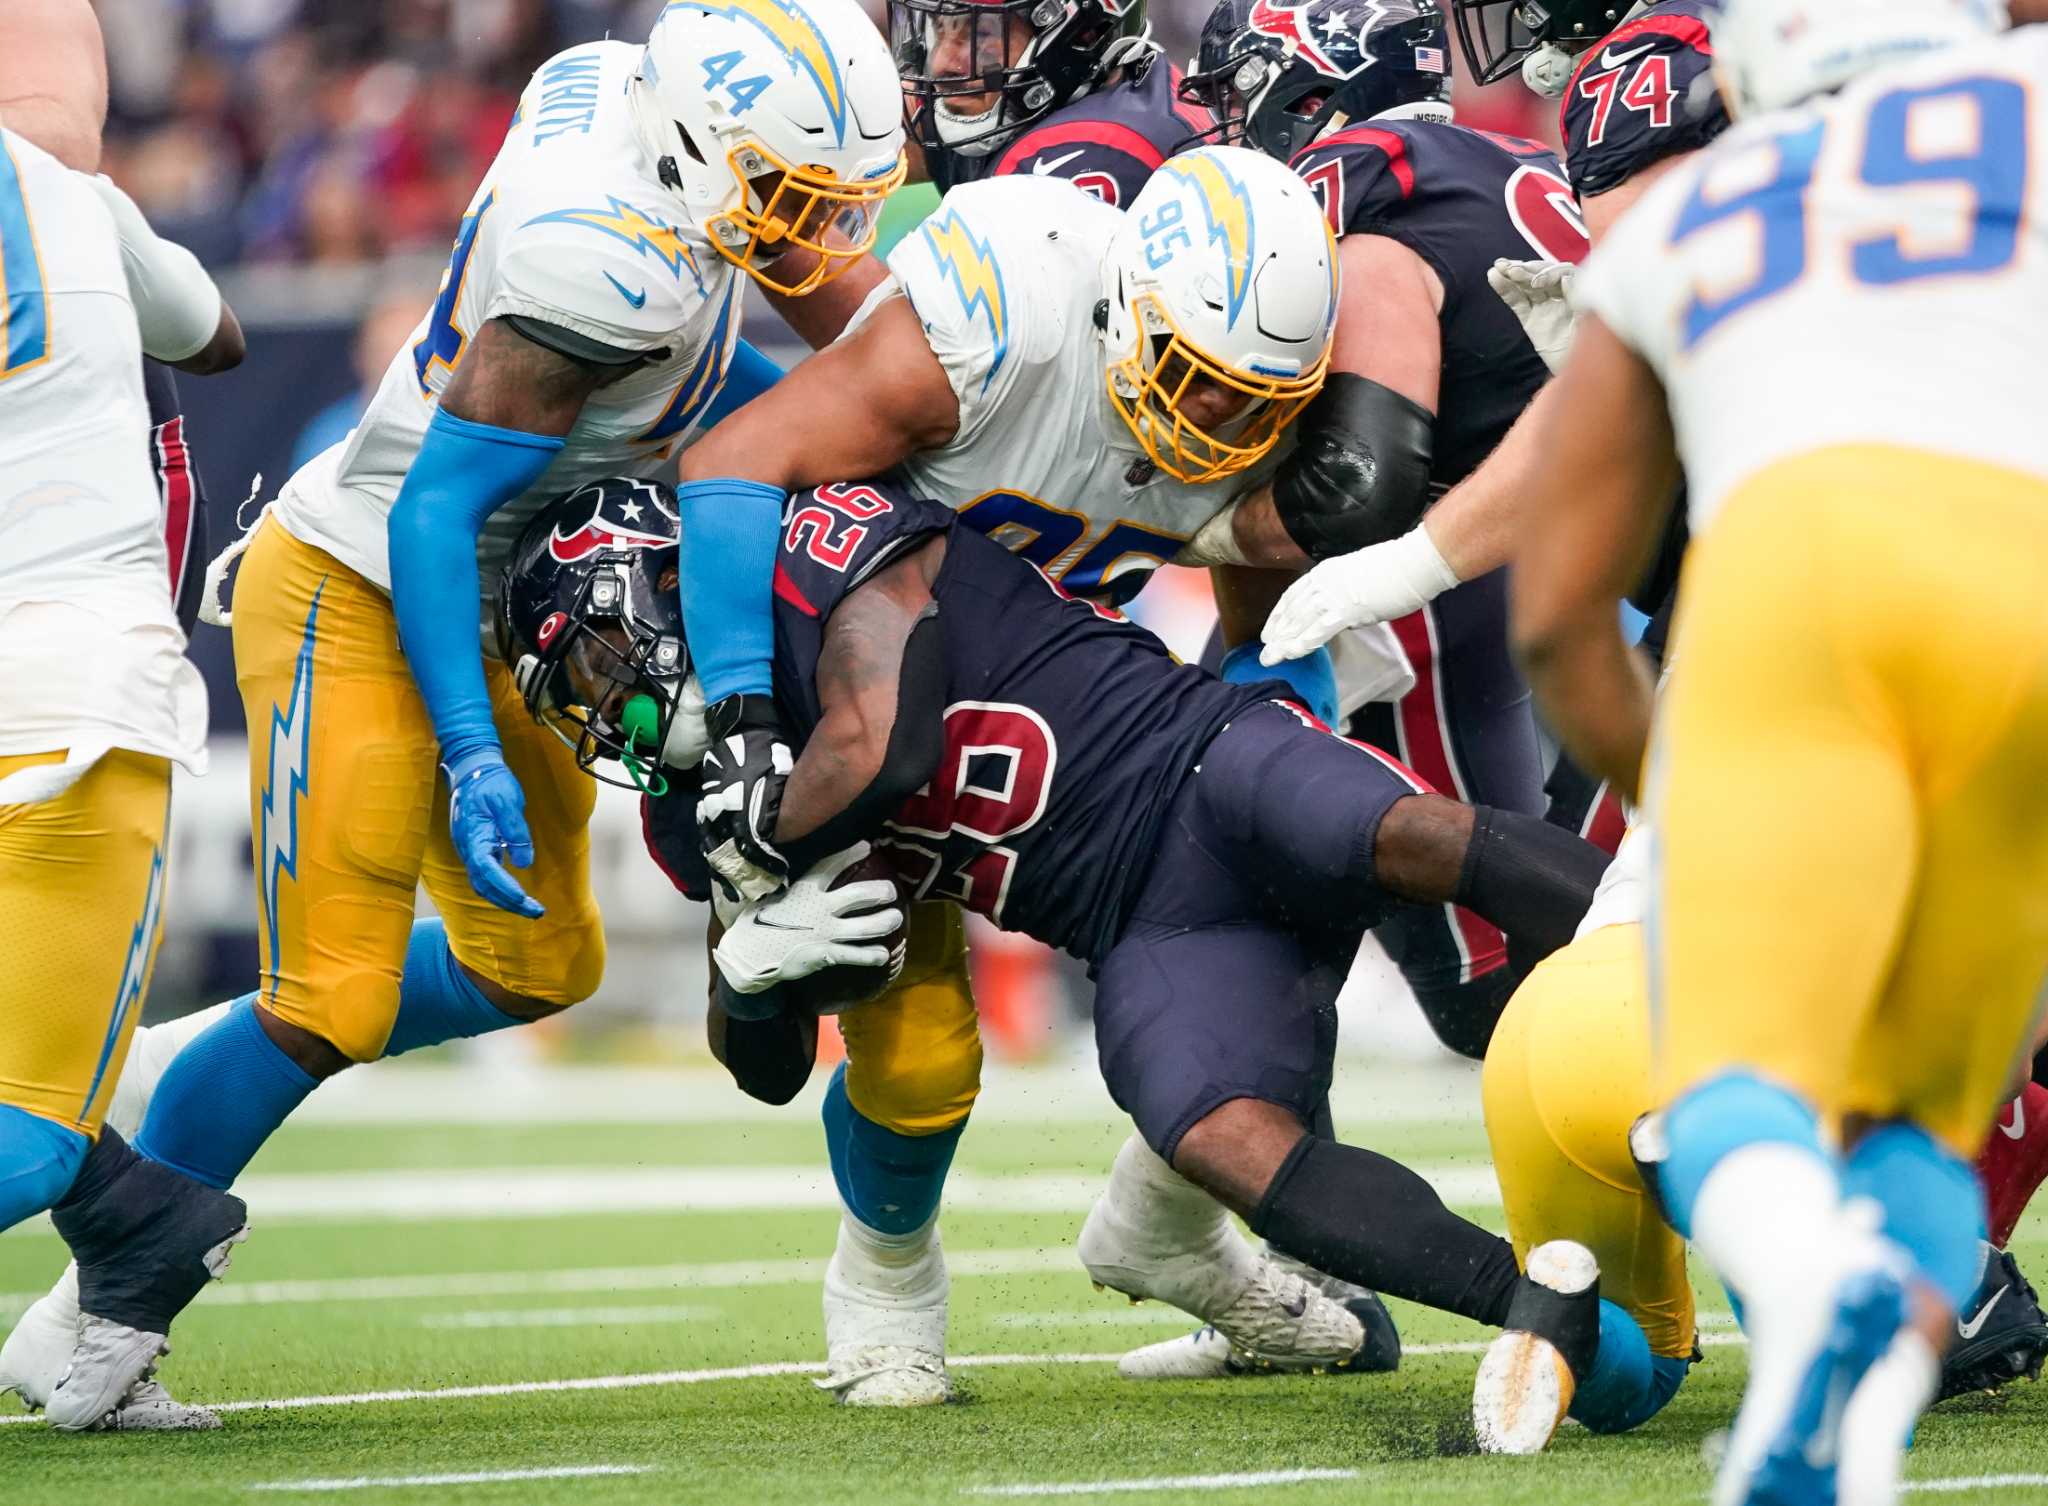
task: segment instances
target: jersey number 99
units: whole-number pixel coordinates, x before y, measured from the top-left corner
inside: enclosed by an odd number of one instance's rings
[[[1894,224],[1850,241],[1846,249],[1849,275],[1862,286],[1886,287],[1939,276],[1989,274],[2007,266],[2017,253],[2029,170],[2026,90],[2014,79],[1984,76],[1885,93],[1871,104],[1857,181],[1872,191],[1946,185],[1966,196],[1966,203],[1936,216],[1965,232],[1945,239],[1926,236],[1918,205],[1903,205]],[[1715,226],[1744,219],[1752,223],[1759,244],[1748,280],[1722,291],[1696,290],[1682,312],[1682,349],[1689,349],[1727,319],[1794,286],[1809,266],[1808,203],[1827,127],[1817,122],[1760,142],[1752,151],[1774,154],[1769,180],[1725,197],[1713,197],[1704,175],[1675,219],[1671,239],[1674,246]],[[1967,142],[1953,150],[1928,149],[1929,140]]]

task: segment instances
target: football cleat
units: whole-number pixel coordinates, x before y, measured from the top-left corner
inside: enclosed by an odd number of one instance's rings
[[[1823,1273],[1773,1304],[1751,1299],[1744,1318],[1751,1342],[1750,1375],[1713,1491],[1714,1506],[1832,1506],[1836,1499],[1840,1433],[1845,1412],[1865,1374],[1891,1346],[1905,1320],[1907,1263],[1897,1249],[1874,1234],[1874,1220],[1854,1201],[1845,1207],[1841,1223],[1844,1236],[1832,1276]]]
[[[834,1255],[827,1269],[823,1302],[827,1343],[827,1376],[813,1384],[847,1406],[903,1408],[936,1405],[950,1400],[953,1388],[944,1360],[949,1282],[936,1226],[904,1241],[864,1238],[843,1219]],[[877,1257],[878,1251],[903,1258],[886,1263]]]
[[[1392,1372],[1398,1368],[1401,1352],[1398,1331],[1388,1310],[1376,1295],[1358,1288],[1360,1295],[1336,1303],[1358,1321],[1365,1339],[1349,1357],[1333,1361],[1324,1357],[1254,1351],[1240,1347],[1213,1323],[1193,1332],[1131,1351],[1119,1362],[1119,1374],[1128,1380],[1216,1379],[1275,1374],[1339,1375]]]
[[[2048,1319],[2011,1253],[1992,1249],[1978,1289],[1958,1316],[1956,1339],[1944,1362],[1938,1400],[1994,1388],[2020,1378],[2037,1379],[2048,1356]],[[4,1383],[4,1368],[0,1368],[0,1383]]]
[[[1524,1455],[1540,1452],[1555,1434],[1575,1396],[1577,1377],[1591,1367],[1599,1342],[1599,1271],[1596,1259],[1585,1246],[1558,1239],[1532,1249],[1511,1304],[1503,1332],[1488,1346],[1475,1378],[1471,1413],[1480,1449],[1486,1453]]]
[[[23,1313],[0,1348],[0,1394],[12,1389],[32,1411],[45,1407],[69,1365],[78,1334],[77,1270],[70,1264],[56,1286]]]

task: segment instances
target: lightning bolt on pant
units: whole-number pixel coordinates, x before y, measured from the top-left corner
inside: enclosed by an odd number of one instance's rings
[[[251,832],[259,916],[259,998],[274,1014],[323,1038],[355,1061],[378,1058],[391,1032],[420,884],[446,921],[451,950],[463,965],[523,997],[566,1006],[587,997],[601,981],[605,952],[601,919],[589,885],[589,824],[597,789],[559,738],[527,715],[504,667],[487,661],[486,678],[507,763],[523,788],[537,860],[520,881],[548,910],[538,922],[498,910],[473,892],[448,835],[447,793],[431,723],[402,652],[388,594],[330,555],[295,538],[273,518],[263,521],[239,569],[233,627],[237,676],[250,731]]]
[[[0,956],[6,959],[0,990],[0,1102],[96,1138],[140,1016],[160,935],[171,775],[167,759],[115,749],[58,797],[35,804],[0,805]],[[34,764],[63,762],[65,752],[0,758],[0,778]]]

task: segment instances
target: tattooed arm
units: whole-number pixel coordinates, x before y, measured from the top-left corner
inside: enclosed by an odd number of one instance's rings
[[[784,790],[776,831],[777,846],[789,857],[792,873],[801,872],[819,857],[871,835],[896,807],[930,779],[943,751],[944,665],[938,608],[929,589],[946,551],[943,537],[921,545],[850,593],[831,613],[815,678],[822,716],[797,759]]]

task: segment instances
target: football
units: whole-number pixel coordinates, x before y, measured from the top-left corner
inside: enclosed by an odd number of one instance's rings
[[[903,907],[904,921],[881,942],[889,949],[889,962],[883,966],[832,965],[801,979],[779,985],[790,1005],[800,1015],[831,1015],[879,996],[900,976],[906,955],[909,931],[909,905],[901,885],[897,883],[898,903]],[[872,853],[843,871],[831,886],[835,890],[851,883],[875,879],[897,882],[891,866],[878,854]]]

